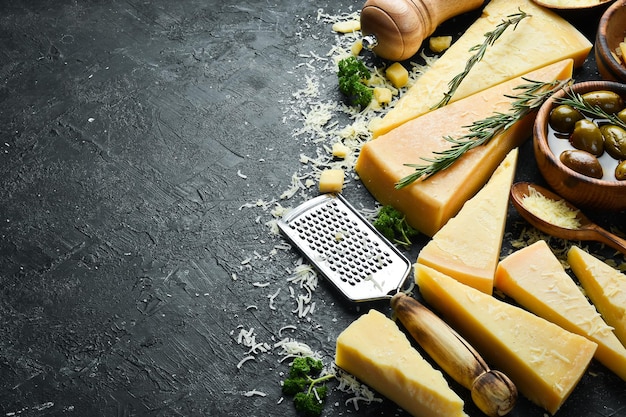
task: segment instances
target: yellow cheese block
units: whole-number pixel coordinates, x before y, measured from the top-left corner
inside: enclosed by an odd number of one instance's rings
[[[371,310],[347,327],[339,336],[336,343],[336,364],[400,406],[414,417],[455,417],[466,416],[463,410],[464,402],[448,385],[442,373],[431,366],[413,347],[405,335],[392,320],[376,310]]]
[[[495,286],[526,309],[572,332],[588,338],[598,344],[595,358],[626,381],[626,350],[613,332],[568,274],[545,241],[540,240],[511,254],[501,261],[497,269]]]
[[[614,328],[615,333],[625,347],[626,345],[626,275],[620,272],[604,262],[576,246],[572,246],[568,252],[568,262],[585,291],[607,323]]]
[[[383,118],[371,126],[373,136],[377,137],[406,122],[427,112],[442,99],[444,94],[449,90],[448,84],[455,76],[464,71],[468,59],[476,52],[469,49],[483,43],[485,33],[493,31],[497,26],[510,15],[518,13],[520,9],[532,16],[522,20],[514,31],[510,26],[493,45],[489,46],[485,55],[472,69],[457,89],[451,101],[457,100],[536,69],[567,58],[574,58],[576,67],[582,64],[593,46],[589,40],[564,19],[548,9],[539,6],[530,0],[492,0],[485,8],[482,15],[414,84],[410,89]]]
[[[492,294],[494,278],[499,259],[508,208],[510,189],[514,178],[518,152],[517,148],[511,151],[497,169],[484,187],[473,197],[467,201],[457,215],[449,220],[420,251],[416,262],[429,266],[485,293]]]
[[[504,302],[457,281],[450,277],[424,265],[417,264],[415,268],[416,282],[426,302],[441,313],[451,326],[464,336],[494,368],[502,370],[515,384],[520,392],[533,402],[554,414],[572,392],[587,368],[597,347],[595,343],[583,337],[565,330],[559,326],[520,308]]]
[[[384,205],[390,205],[404,213],[409,224],[427,235],[432,236],[453,216],[457,214],[463,204],[483,186],[510,150],[517,146],[530,136],[534,116],[529,116],[493,138],[485,145],[469,151],[450,167],[426,179],[421,179],[399,190],[394,187],[399,180],[415,171],[404,164],[424,164],[423,158],[432,158],[435,153],[450,148],[451,142],[444,140],[445,136],[459,137],[468,132],[467,126],[492,115],[496,112],[508,112],[513,99],[506,97],[520,92],[514,88],[529,82],[519,77],[426,114],[405,124],[382,136],[363,145],[355,166],[360,179],[376,199]],[[573,61],[567,59],[524,75],[530,79],[545,82],[572,77]]]

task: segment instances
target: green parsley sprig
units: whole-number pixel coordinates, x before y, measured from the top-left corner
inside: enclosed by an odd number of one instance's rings
[[[371,102],[373,95],[373,90],[364,83],[371,78],[371,74],[369,70],[361,60],[354,56],[351,56],[338,61],[338,82],[339,90],[344,94],[350,105],[357,106],[361,108],[367,107]]]
[[[390,205],[386,205],[381,207],[373,224],[375,228],[383,234],[386,238],[395,243],[405,246],[411,245],[411,238],[418,235],[419,231],[410,226],[407,222],[405,215]]]
[[[322,361],[311,357],[296,357],[290,366],[289,375],[283,382],[282,390],[285,394],[293,396],[294,405],[296,410],[307,417],[317,417],[321,415],[324,406],[327,393],[327,387],[323,383],[328,380],[335,378],[334,374],[327,374],[320,376],[323,366]]]
[[[429,164],[404,164],[407,166],[415,168],[415,172],[399,180],[395,189],[400,189],[409,185],[420,178],[429,176],[448,168],[467,152],[472,149],[487,143],[494,137],[504,131],[539,107],[553,94],[571,83],[571,79],[548,82],[535,81],[523,78],[529,84],[521,84],[514,89],[523,91],[518,95],[504,95],[514,100],[508,113],[497,112],[487,118],[474,122],[470,125],[464,127],[470,129],[467,133],[458,138],[447,136],[443,138],[453,144],[446,150],[434,152],[436,156],[431,158],[421,158]]]
[[[507,29],[512,26],[514,31],[520,22],[527,17],[531,16],[519,9],[518,13],[507,16],[507,19],[498,24],[494,30],[485,34],[485,39],[483,43],[474,46],[468,51],[472,52],[476,51],[476,53],[470,57],[466,63],[465,69],[451,80],[448,85],[449,89],[444,95],[440,102],[433,106],[433,110],[447,105],[458,88],[461,83],[469,73],[474,66],[484,57],[488,47],[493,45]]]

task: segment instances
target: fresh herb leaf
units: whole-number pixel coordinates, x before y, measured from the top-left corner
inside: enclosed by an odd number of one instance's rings
[[[405,215],[390,205],[385,205],[380,209],[376,218],[373,223],[374,227],[389,240],[401,245],[408,246],[411,244],[411,238],[416,236],[420,233],[407,223]]]
[[[571,83],[571,79],[548,82],[533,81],[523,78],[529,84],[523,84],[514,88],[523,91],[517,95],[505,95],[513,100],[510,111],[506,113],[497,112],[487,118],[474,122],[470,125],[464,127],[470,129],[467,133],[458,138],[447,136],[443,138],[453,144],[446,150],[434,152],[436,156],[431,158],[421,158],[429,164],[405,164],[410,167],[415,168],[415,172],[399,180],[395,189],[400,189],[409,185],[418,179],[428,177],[449,167],[468,151],[489,142],[492,138],[504,131],[542,105],[554,93]]]
[[[355,105],[364,108],[370,104],[373,96],[373,90],[363,82],[371,78],[371,73],[362,61],[355,56],[351,56],[338,61],[338,81],[339,89],[346,97],[351,105]]]
[[[615,114],[613,113],[608,113],[599,106],[595,106],[590,104],[583,99],[582,95],[575,92],[570,88],[565,89],[566,96],[557,98],[553,101],[558,104],[568,105],[577,110],[588,115],[601,119],[605,119],[616,125],[626,129],[626,123]]]
[[[514,31],[519,23],[525,18],[531,16],[519,9],[519,13],[509,15],[506,20],[497,25],[495,30],[486,33],[484,43],[474,46],[468,51],[472,52],[476,51],[476,53],[468,59],[465,69],[451,80],[448,85],[449,89],[444,95],[440,102],[433,106],[433,110],[447,105],[458,88],[461,83],[469,73],[474,66],[482,59],[486,52],[488,47],[493,45],[500,36],[504,33],[506,29],[512,26]]]
[[[282,390],[285,394],[293,396],[295,409],[303,414],[307,417],[317,417],[321,415],[324,405],[327,393],[327,387],[322,383],[336,377],[331,373],[320,376],[323,369],[323,365],[322,361],[311,357],[295,357],[290,366],[289,373],[289,377],[283,381]]]

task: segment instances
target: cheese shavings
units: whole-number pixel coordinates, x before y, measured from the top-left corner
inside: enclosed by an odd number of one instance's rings
[[[264,397],[268,395],[264,392],[256,390],[252,390],[245,392],[243,395],[247,397],[258,396]]]
[[[542,194],[532,187],[528,187],[529,194],[522,198],[522,204],[527,210],[548,223],[561,227],[569,229],[577,229],[581,226],[577,216],[579,212],[570,208],[563,200],[554,200],[546,197]]]

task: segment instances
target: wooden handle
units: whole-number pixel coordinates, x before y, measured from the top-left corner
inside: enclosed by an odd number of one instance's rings
[[[626,240],[623,239],[595,224],[593,224],[591,228],[595,234],[593,240],[596,240],[609,246],[612,248],[617,250],[626,255]]]
[[[475,9],[483,4],[485,0],[367,0],[361,11],[361,31],[366,36],[375,36],[377,45],[371,50],[379,56],[386,59],[398,61],[408,59],[418,51],[423,41],[434,32],[439,25],[450,18]]]
[[[457,382],[471,391],[473,401],[486,415],[495,417],[504,415],[511,411],[517,401],[517,389],[507,376],[498,371],[491,370],[476,350],[463,338],[436,315],[412,297],[400,292],[391,298],[391,305],[397,317],[406,329],[416,341],[441,368]]]

